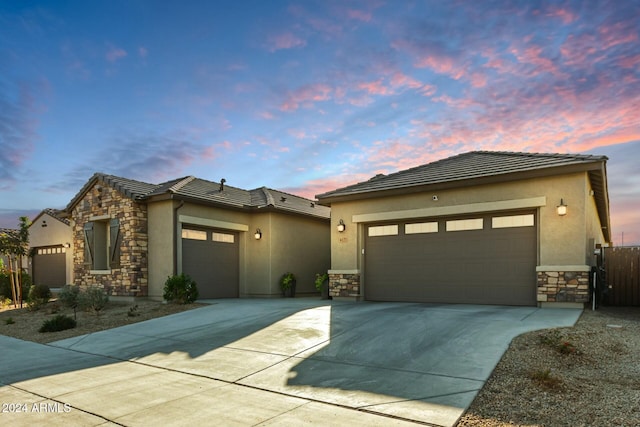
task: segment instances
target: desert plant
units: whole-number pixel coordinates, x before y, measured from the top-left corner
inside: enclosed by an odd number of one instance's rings
[[[140,315],[140,313],[138,310],[138,306],[137,304],[131,307],[130,306],[128,313],[127,312],[128,317],[135,317]]]
[[[559,330],[554,329],[540,335],[540,342],[545,345],[549,346],[562,354],[579,354],[579,352],[575,345],[571,342],[563,338]]]
[[[197,299],[199,294],[196,282],[188,275],[183,273],[179,275],[169,276],[165,283],[163,298],[167,301],[182,304],[192,303]]]
[[[98,316],[100,312],[107,305],[109,298],[105,291],[102,287],[93,285],[95,286],[90,286],[80,292],[78,296],[78,303],[80,308],[84,310],[92,311]]]
[[[27,300],[27,303],[30,309],[37,310],[47,303],[51,297],[51,293],[50,288],[46,285],[39,284],[41,285],[34,285],[30,287]]]
[[[326,273],[322,274],[318,273],[316,273],[315,282],[315,287],[318,291],[322,291],[324,283],[328,280],[328,274]]]
[[[280,281],[280,285],[282,292],[283,296],[295,296],[296,278],[294,274],[290,272],[286,272],[281,278]]]
[[[79,286],[68,284],[63,287],[60,291],[58,295],[58,301],[64,306],[69,308],[73,308],[78,306],[80,290]]]
[[[530,374],[530,378],[535,381],[539,384],[547,388],[551,389],[555,389],[560,388],[562,383],[561,379],[552,374],[550,368],[549,368],[535,370]]]
[[[8,325],[13,324],[16,322],[11,318],[13,317],[7,317],[9,318],[5,319],[5,324]]]
[[[68,316],[64,315],[58,315],[51,319],[45,320],[39,330],[40,333],[49,332],[55,332],[73,328],[76,327],[76,321],[72,318]]]

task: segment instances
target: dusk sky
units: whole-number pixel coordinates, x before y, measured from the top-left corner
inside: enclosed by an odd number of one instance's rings
[[[63,208],[96,171],[154,183],[189,175],[247,189],[265,186],[308,197],[350,184],[472,150],[579,153],[608,155],[608,177],[614,245],[640,243],[640,0],[594,1],[274,1],[166,1],[156,0],[62,1],[0,1],[0,227],[17,227],[20,214],[33,217],[44,208]]]

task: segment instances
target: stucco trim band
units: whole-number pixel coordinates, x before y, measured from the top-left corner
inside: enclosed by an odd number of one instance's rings
[[[358,269],[353,269],[349,270],[328,270],[328,274],[360,274],[360,270]]]
[[[590,271],[591,267],[587,265],[542,265],[536,267],[536,272],[557,271],[564,271],[577,272]]]
[[[245,224],[235,223],[210,219],[185,215],[178,215],[179,222],[186,224],[197,225],[215,228],[224,229],[247,232],[249,229],[248,225]]]
[[[472,213],[500,211],[541,207],[546,205],[546,196],[539,197],[499,201],[437,207],[395,211],[361,214],[352,215],[352,222],[357,223],[415,218],[446,216]]]

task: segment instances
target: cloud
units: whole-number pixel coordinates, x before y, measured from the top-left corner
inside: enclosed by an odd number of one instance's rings
[[[127,56],[127,52],[123,49],[109,44],[107,47],[107,52],[106,50],[105,58],[110,62],[115,62]]]
[[[315,102],[326,101],[330,99],[333,89],[328,85],[320,83],[315,83],[302,86],[294,90],[287,93],[285,99],[280,106],[281,111],[296,111],[301,105],[306,108],[310,108]]]
[[[152,183],[160,182],[181,175],[191,165],[196,162],[215,159],[217,154],[214,147],[196,144],[185,138],[181,138],[169,135],[139,134],[122,134],[111,139],[105,148],[94,154],[92,159],[88,159],[83,166],[76,167],[63,176],[62,180],[55,183],[49,188],[50,192],[61,190],[67,191],[79,189],[95,172],[101,172]]]
[[[275,52],[279,50],[297,48],[306,46],[306,41],[290,32],[281,33],[272,35],[267,38],[267,47],[270,52]]]
[[[0,209],[0,228],[19,229],[19,217],[25,216],[33,220],[42,210],[30,209]]]
[[[148,55],[148,49],[142,46],[138,48],[138,53],[139,57],[144,58],[146,58]]]
[[[46,83],[32,84],[25,82],[15,83],[0,80],[0,190],[7,190],[17,178],[23,164],[30,155],[39,136],[37,131],[39,123],[38,116],[40,109],[34,97],[34,93],[46,94],[48,90]]]

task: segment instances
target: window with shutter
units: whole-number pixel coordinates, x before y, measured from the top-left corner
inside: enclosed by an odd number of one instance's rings
[[[120,256],[121,236],[119,228],[119,220],[116,218],[110,220],[110,240],[109,238],[110,245],[109,252],[110,268],[119,268],[120,264]]]
[[[93,255],[95,252],[94,227],[94,222],[89,222],[84,224],[84,264],[93,266]]]

